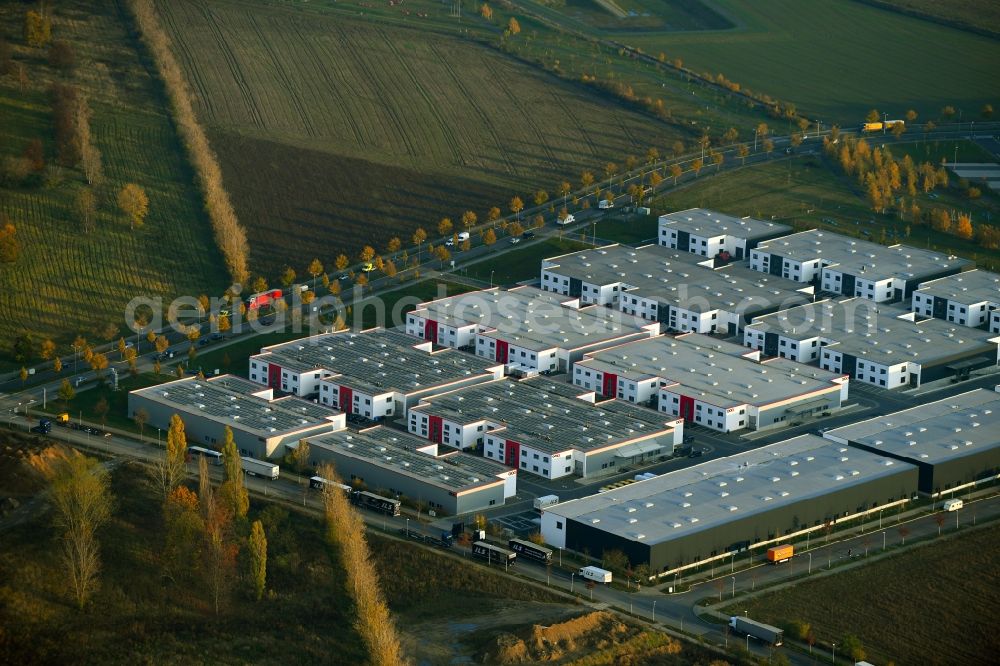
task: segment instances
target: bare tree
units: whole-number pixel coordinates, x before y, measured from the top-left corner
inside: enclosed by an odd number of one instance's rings
[[[99,544],[96,533],[111,517],[114,502],[107,470],[97,461],[73,451],[58,449],[53,456],[49,452],[33,455],[28,462],[49,482],[49,495],[55,511],[55,526],[63,531],[62,560],[66,568],[67,581],[78,608],[83,608],[97,587],[101,565]]]

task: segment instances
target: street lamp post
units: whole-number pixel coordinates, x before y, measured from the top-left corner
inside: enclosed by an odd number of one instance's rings
[[[808,573],[811,574],[811,568],[812,552],[808,553],[809,559],[808,569]]]
[[[494,287],[493,286],[493,282],[494,270],[491,270],[490,275],[490,288]]]
[[[835,663],[835,652],[836,644],[834,641],[832,644],[832,663],[836,664]]]
[[[653,600],[652,609],[652,621],[656,622],[655,621],[655,608],[657,600]]]
[[[575,573],[571,573],[571,587],[570,591],[572,595],[573,591]]]
[[[732,596],[734,599],[735,595],[736,577],[732,576]]]

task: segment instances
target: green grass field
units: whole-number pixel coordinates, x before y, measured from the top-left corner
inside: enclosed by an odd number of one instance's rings
[[[1000,640],[990,619],[1000,612],[1000,597],[995,593],[1000,580],[995,562],[996,549],[1000,544],[1000,531],[994,526],[970,532],[859,568],[799,584],[729,608],[734,612],[748,611],[751,618],[781,626],[794,621],[810,623],[820,645],[840,641],[846,633],[860,638],[868,654],[868,660],[875,663],[920,664],[932,665],[988,663],[1000,648]]]
[[[927,20],[948,22],[977,29],[984,29],[1000,34],[1000,6],[995,3],[979,2],[975,0],[952,0],[948,2],[940,2],[940,0],[885,0],[875,4],[884,4],[902,11],[913,11],[925,16]]]
[[[1000,252],[984,249],[974,242],[939,233],[928,226],[912,226],[907,219],[900,220],[897,214],[874,214],[854,181],[837,175],[820,158],[797,158],[714,176],[703,176],[700,180],[656,200],[653,205],[654,212],[662,213],[696,207],[710,208],[734,215],[776,220],[802,229],[819,228],[888,244],[901,243],[955,253],[976,260],[980,267],[993,270],[1000,265]],[[1000,211],[996,195],[986,194],[980,199],[971,202],[950,188],[935,194],[937,199],[920,194],[917,201],[925,211],[936,206],[972,212],[974,224],[985,221],[987,214],[995,221]],[[910,237],[906,236],[906,227],[910,225]]]
[[[544,258],[593,247],[591,243],[585,243],[578,240],[583,231],[572,234],[568,234],[563,238],[552,238],[533,243],[472,265],[462,271],[463,275],[487,282],[491,280],[494,286],[514,286],[517,282],[539,278],[541,262]],[[508,239],[504,238],[497,243],[506,243]]]
[[[874,107],[900,118],[909,107],[918,110],[922,119],[935,118],[946,104],[963,110],[965,119],[975,119],[984,103],[997,104],[996,87],[989,84],[997,79],[1000,56],[1000,41],[846,0],[802,3],[796,0],[771,0],[762,3],[749,0],[718,0],[714,4],[743,25],[739,30],[652,34],[630,36],[629,42],[649,52],[666,51],[670,57],[679,56],[695,71],[718,73],[760,92],[791,101],[811,117],[846,126],[859,125],[866,111]]]
[[[102,156],[107,183],[98,191],[102,201],[94,232],[84,234],[73,210],[73,198],[85,182],[81,171],[56,167],[51,108],[46,91],[58,74],[46,62],[44,50],[24,48],[21,36],[24,5],[8,3],[0,7],[0,33],[13,47],[15,60],[26,64],[29,82],[23,92],[12,77],[0,78],[0,158],[19,155],[30,139],[43,139],[49,174],[38,187],[0,187],[0,208],[16,227],[23,251],[17,263],[0,265],[0,349],[5,357],[12,338],[22,331],[67,342],[79,331],[94,340],[94,330],[111,322],[122,323],[125,304],[138,294],[169,299],[179,295],[219,291],[225,287],[225,273],[169,116],[157,81],[153,80],[117,5],[71,0],[54,7],[53,37],[69,41],[75,52],[78,65],[70,78],[87,96],[93,113],[91,130]],[[146,225],[132,233],[114,203],[115,191],[128,181],[143,185],[150,200]]]

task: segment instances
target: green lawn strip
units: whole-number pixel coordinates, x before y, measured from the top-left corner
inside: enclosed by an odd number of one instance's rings
[[[538,278],[542,259],[593,247],[591,243],[584,243],[574,239],[580,238],[584,231],[580,231],[565,234],[564,238],[550,238],[529,244],[524,247],[508,251],[495,257],[478,262],[465,269],[461,269],[461,274],[476,279],[489,282],[491,278],[494,285],[509,286],[521,281]],[[497,243],[507,243],[509,239],[501,238]]]

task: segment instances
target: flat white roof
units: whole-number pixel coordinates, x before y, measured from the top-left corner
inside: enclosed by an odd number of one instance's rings
[[[726,235],[751,240],[770,237],[791,231],[791,227],[783,224],[746,217],[741,218],[702,208],[693,208],[660,216],[659,223],[701,237],[712,238]]]
[[[757,361],[758,352],[705,335],[692,333],[678,336],[663,336],[631,343],[590,354],[575,366],[613,374],[636,381],[657,377],[667,382],[679,384],[687,389],[685,393],[722,408],[748,404],[760,406],[837,387],[843,375],[781,358],[770,359],[762,363]]]
[[[657,435],[672,435],[674,428],[666,423],[676,420],[633,404],[612,400],[594,404],[578,398],[586,392],[570,384],[539,377],[520,381],[506,379],[479,385],[428,398],[410,411],[441,417],[452,422],[465,425],[484,420],[504,429],[504,437],[542,451],[557,453],[574,449],[585,451],[603,448]]]
[[[292,396],[271,400],[254,394],[271,393],[268,389],[238,377],[223,375],[206,379],[188,377],[130,392],[183,413],[192,413],[238,429],[270,438],[332,423],[339,412]]]
[[[445,385],[472,376],[483,375],[498,364],[456,350],[444,349],[430,352],[430,343],[417,340],[401,331],[380,329],[359,332],[343,331],[309,337],[265,348],[250,359],[264,362],[297,372],[324,370],[334,374],[329,380],[336,382],[338,377],[354,389],[376,394],[382,394],[395,391],[404,394],[423,390],[429,387]]]
[[[436,449],[435,445],[408,433],[379,426],[357,432],[346,430],[308,437],[310,444],[318,448],[326,449],[376,465],[382,468],[452,492],[467,491],[500,483],[513,470],[499,463],[461,452],[450,452],[441,456],[428,452]]]
[[[923,295],[943,298],[967,305],[982,303],[1000,304],[1000,274],[979,270],[973,270],[927,282],[921,284],[917,291]]]
[[[624,486],[611,491],[559,504],[544,510],[630,540],[650,544],[661,543],[808,499],[825,495],[911,469],[911,465],[836,443],[814,435],[804,435]]]
[[[861,278],[875,281],[892,277],[905,280],[910,280],[952,269],[961,269],[975,265],[972,261],[954,256],[903,245],[885,246],[875,243],[821,230],[810,230],[759,243],[756,251],[774,254],[800,262],[821,259],[823,266]]]
[[[992,345],[995,358],[998,336],[987,331],[963,326],[938,319],[931,319],[915,322],[912,312],[901,307],[874,302],[863,298],[854,298],[837,301],[829,300],[792,308],[755,318],[746,329],[761,332],[772,332],[797,341],[819,338],[826,340],[831,350],[849,354],[864,359],[875,360],[885,365],[893,365],[905,362],[925,363],[979,349],[988,354]]]
[[[978,389],[945,399],[827,431],[823,436],[850,442],[854,442],[919,462],[934,464],[977,453],[1000,446],[1000,393],[985,389]]]

